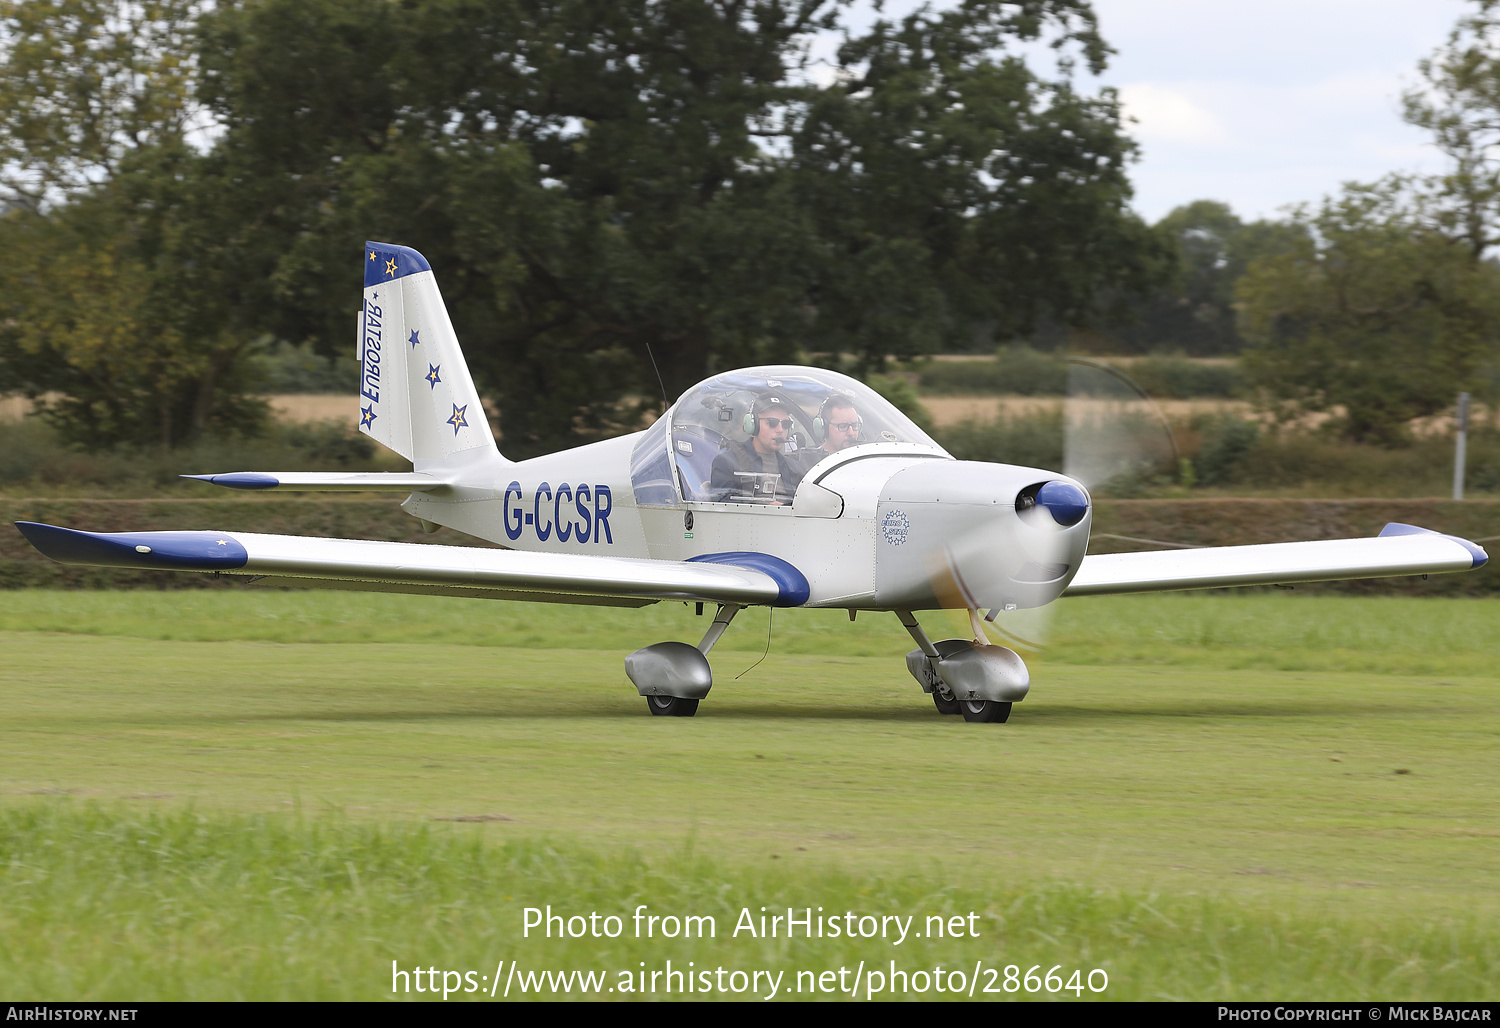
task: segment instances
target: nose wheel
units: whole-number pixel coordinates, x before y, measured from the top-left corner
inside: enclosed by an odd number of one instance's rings
[[[700,700],[681,697],[652,695],[645,698],[651,714],[657,716],[691,717],[696,714]]]

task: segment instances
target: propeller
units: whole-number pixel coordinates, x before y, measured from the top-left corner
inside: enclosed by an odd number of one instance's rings
[[[1123,371],[1100,361],[1084,358],[1068,358],[1068,390],[1063,409],[1064,451],[1063,473],[1083,483],[1093,493],[1120,496],[1136,492],[1151,480],[1175,474],[1181,459],[1177,441],[1164,412],[1145,390]]]
[[[1062,411],[1063,473],[1083,484],[1093,496],[1128,496],[1138,493],[1144,485],[1174,474],[1181,461],[1178,443],[1163,410],[1138,383],[1122,370],[1104,362],[1087,358],[1068,358],[1068,383]],[[982,629],[987,639],[1031,656],[1045,652],[1055,614],[1055,603],[1039,607],[999,611],[982,626],[971,621],[965,628]]]

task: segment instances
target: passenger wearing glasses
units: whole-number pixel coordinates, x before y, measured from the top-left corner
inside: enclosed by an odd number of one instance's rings
[[[814,423],[814,432],[823,438],[822,446],[808,456],[816,455],[818,459],[829,454],[838,452],[860,442],[862,420],[855,409],[853,400],[845,394],[834,393],[825,400]]]
[[[711,470],[710,487],[715,500],[722,502],[744,502],[777,505],[789,504],[802,475],[800,464],[789,461],[786,449],[789,433],[795,424],[790,411],[791,403],[774,392],[759,396],[744,418],[742,428],[749,437],[744,444],[731,444],[715,456]]]
[[[797,466],[799,479],[826,457],[859,443],[863,423],[850,397],[840,393],[831,394],[821,405],[812,425],[814,437],[820,440],[820,446],[795,450],[791,456]]]

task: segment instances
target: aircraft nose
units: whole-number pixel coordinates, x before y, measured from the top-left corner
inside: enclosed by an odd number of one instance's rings
[[[1082,520],[1089,508],[1089,499],[1079,487],[1060,481],[1051,481],[1043,485],[1036,494],[1036,504],[1047,509],[1056,523],[1065,527],[1070,527]]]

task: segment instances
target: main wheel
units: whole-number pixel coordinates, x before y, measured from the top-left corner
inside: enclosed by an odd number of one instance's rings
[[[648,708],[653,716],[662,716],[691,717],[696,713],[700,700],[680,697],[654,695],[646,697]]]
[[[1003,723],[1007,721],[1012,709],[1012,703],[986,700],[963,700],[958,702],[965,721],[973,723]]]
[[[960,701],[956,699],[946,685],[939,683],[933,690],[931,695],[938,713],[945,715],[956,715],[961,713]]]

